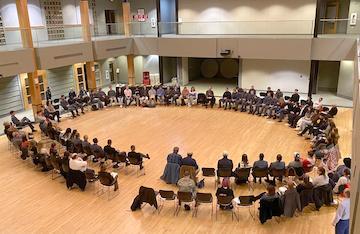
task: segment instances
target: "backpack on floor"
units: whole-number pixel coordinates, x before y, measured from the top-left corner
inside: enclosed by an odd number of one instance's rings
[[[97,105],[95,104],[94,103],[91,107],[92,112],[93,111],[97,111],[98,109]]]

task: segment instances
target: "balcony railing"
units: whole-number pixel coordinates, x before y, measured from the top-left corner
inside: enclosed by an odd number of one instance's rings
[[[163,36],[168,35],[286,35],[313,35],[315,26],[313,20],[271,20],[267,21],[222,21],[200,22],[132,22],[129,24],[131,36],[157,36],[159,29],[159,34]],[[82,41],[82,24],[77,24],[73,25],[37,26],[28,29],[21,30],[17,27],[0,27],[0,50],[9,50],[23,47],[22,46],[21,34],[27,30],[31,30],[34,46],[38,47],[57,44],[80,42]],[[321,19],[318,28],[318,34],[346,34],[358,36],[360,33],[360,20],[342,19]],[[91,25],[91,33],[93,40],[97,40],[107,38],[114,36],[124,36],[124,26],[122,22],[110,24],[100,23],[96,25]]]
[[[159,22],[159,31],[161,35],[169,34],[190,35],[312,35],[314,30],[314,20],[277,20],[273,21],[269,20],[270,21],[222,21],[200,22]]]
[[[358,19],[350,20],[352,19],[320,19],[320,23],[318,29],[318,34],[342,34],[359,35],[360,33],[360,20]]]

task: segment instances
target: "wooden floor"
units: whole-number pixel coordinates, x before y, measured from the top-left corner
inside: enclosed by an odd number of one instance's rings
[[[227,150],[235,164],[239,163],[242,153],[248,153],[251,162],[257,159],[259,153],[263,152],[267,161],[273,161],[278,153],[282,154],[287,163],[291,160],[295,151],[305,154],[309,146],[309,142],[298,136],[294,130],[286,127],[284,123],[273,122],[266,119],[242,113],[213,109],[178,107],[148,109],[134,108],[122,109],[114,107],[108,110],[89,112],[80,118],[64,120],[60,125],[64,128],[69,127],[78,129],[81,134],[87,134],[91,137],[98,137],[103,146],[109,137],[120,150],[128,150],[131,144],[135,144],[139,151],[149,153],[151,159],[145,162],[146,176],[137,177],[135,172],[128,168],[128,175],[120,168],[119,175],[120,192],[114,199],[108,201],[106,196],[98,196],[94,194],[96,186],[89,185],[84,193],[76,189],[68,191],[62,178],[51,180],[51,175],[42,173],[28,161],[23,161],[9,154],[6,137],[0,137],[0,233],[7,233],[177,233],[275,233],[330,233],[334,232],[331,222],[335,212],[334,208],[322,208],[319,213],[308,208],[300,215],[291,219],[282,218],[279,224],[274,219],[263,225],[251,219],[247,209],[240,210],[240,222],[231,221],[231,214],[223,211],[219,213],[218,220],[211,219],[211,207],[201,204],[197,218],[192,218],[192,213],[181,211],[178,217],[173,216],[173,203],[166,204],[160,215],[153,213],[153,209],[148,206],[137,212],[130,212],[130,206],[141,185],[152,187],[156,189],[170,189],[177,190],[175,186],[165,184],[160,178],[166,162],[166,157],[174,146],[179,146],[181,155],[192,152],[200,167],[215,167],[223,150]],[[335,120],[340,130],[340,145],[343,155],[350,154],[351,147],[352,109],[342,109]],[[204,192],[215,192],[213,179],[206,179]],[[246,186],[238,186],[235,191],[235,196],[249,194]],[[264,186],[258,184],[255,188],[254,195],[264,191]]]

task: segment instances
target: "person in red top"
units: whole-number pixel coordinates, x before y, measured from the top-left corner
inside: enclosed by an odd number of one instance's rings
[[[310,169],[314,164],[315,166],[315,161],[313,157],[313,154],[309,153],[307,158],[303,159],[302,160],[302,166],[305,172],[308,172],[309,171],[309,167]]]

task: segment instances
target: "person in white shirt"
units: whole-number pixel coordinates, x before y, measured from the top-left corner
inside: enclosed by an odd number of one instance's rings
[[[320,110],[321,109],[322,109],[323,104],[322,103],[323,99],[321,96],[318,101],[314,103],[314,107],[313,105],[314,109]]]
[[[342,185],[346,185],[346,184],[350,183],[350,171],[349,169],[345,169],[344,172],[343,176],[340,177],[335,186],[333,190],[335,194],[336,193],[340,193],[343,191],[339,191],[339,187]]]
[[[125,107],[131,104],[132,100],[132,90],[130,89],[129,88],[127,85],[124,91],[125,99],[124,101]]]
[[[344,193],[344,198],[340,204],[339,205],[334,219],[332,224],[335,226],[335,233],[338,234],[347,234],[349,233],[349,229],[350,209],[350,191],[349,189],[345,189],[343,195]]]
[[[87,167],[87,162],[82,160],[75,152],[71,157],[69,161],[69,165],[70,169],[74,170],[78,170],[84,172],[86,171]]]
[[[326,172],[324,168],[323,167],[319,167],[321,168],[318,168],[318,176],[314,177],[312,182],[314,186],[314,188],[319,187],[325,185],[329,183],[329,178],[326,174]]]

